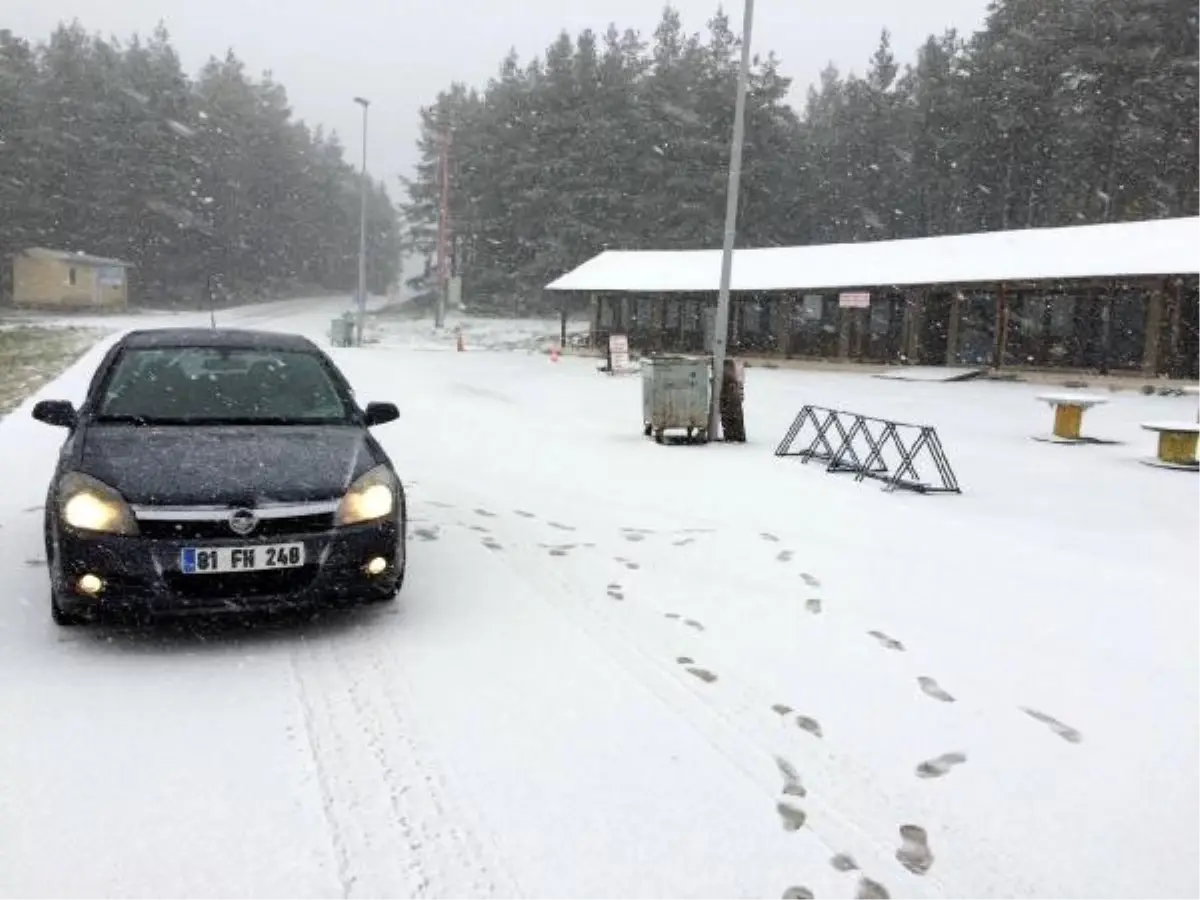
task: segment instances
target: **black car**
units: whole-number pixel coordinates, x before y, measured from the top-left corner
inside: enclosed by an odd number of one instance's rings
[[[257,610],[325,603],[346,604],[393,599],[403,583],[406,560],[406,506],[404,489],[389,458],[367,429],[399,417],[393,403],[372,403],[360,410],[348,383],[329,357],[307,338],[284,334],[218,329],[156,329],[130,332],[111,348],[97,369],[80,410],[67,401],[45,400],[34,406],[33,418],[69,430],[48,493],[44,528],[54,622],[63,625],[81,624],[109,611],[175,614]]]

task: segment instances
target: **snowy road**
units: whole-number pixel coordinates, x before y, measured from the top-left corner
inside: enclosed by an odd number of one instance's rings
[[[1194,400],[1121,394],[1086,423],[1125,444],[1064,449],[1028,440],[1048,422],[1033,387],[896,383],[850,375],[751,370],[747,391],[748,446],[658,447],[640,437],[638,381],[596,375],[593,361],[511,352],[441,352],[414,322],[407,337],[363,350],[333,351],[363,400],[395,400],[403,418],[377,431],[409,484],[413,522],[408,585],[396,606],[248,629],[234,625],[60,631],[49,622],[40,529],[45,488],[61,434],[28,419],[28,403],[0,424],[0,896],[778,896],[799,885],[818,897],[890,896],[1196,896],[1200,735],[1196,479],[1137,465],[1148,449],[1140,420],[1194,416]],[[804,401],[937,423],[968,494],[942,498],[889,495],[769,452]],[[320,301],[229,313],[223,321],[317,335],[345,302]],[[78,398],[102,346],[38,395]]]

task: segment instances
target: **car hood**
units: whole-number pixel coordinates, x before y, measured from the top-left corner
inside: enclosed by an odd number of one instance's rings
[[[93,426],[87,430],[78,469],[117,489],[129,503],[171,505],[227,504],[252,506],[269,502],[296,502],[340,497],[355,478],[371,468],[376,461],[363,429],[350,426],[220,426],[140,427],[123,425]]]

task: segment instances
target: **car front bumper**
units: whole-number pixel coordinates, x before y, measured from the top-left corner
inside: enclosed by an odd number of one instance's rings
[[[389,598],[398,590],[403,577],[406,551],[403,520],[391,519],[296,536],[278,535],[260,539],[184,540],[108,535],[85,535],[63,528],[58,533],[56,554],[59,570],[51,572],[59,605],[67,612],[88,615],[127,612],[154,615],[175,615],[262,611],[324,605],[350,605]],[[298,542],[305,544],[305,565],[294,568],[219,574],[184,574],[179,567],[183,548],[245,547]],[[102,589],[92,595],[80,590],[79,579],[88,573],[102,580]],[[388,563],[383,571],[372,576],[366,569],[367,561],[380,556]]]

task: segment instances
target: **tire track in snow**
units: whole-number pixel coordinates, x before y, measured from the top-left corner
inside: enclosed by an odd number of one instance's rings
[[[289,664],[305,731],[306,744],[320,796],[323,813],[329,832],[332,852],[336,862],[337,876],[342,898],[348,898],[353,885],[353,876],[351,871],[349,855],[338,820],[334,814],[334,797],[330,787],[330,777],[323,764],[323,754],[320,748],[320,736],[317,730],[314,712],[308,688],[297,664],[295,652],[289,655]]]
[[[445,784],[433,773],[389,684],[397,676],[382,665],[374,646],[380,636],[360,631],[305,640],[291,655],[310,748],[344,898],[387,896],[425,897],[434,896],[483,897],[514,895],[518,891],[501,866],[490,864],[482,844],[465,829],[445,795]],[[386,623],[376,622],[363,627],[386,629]]]

